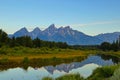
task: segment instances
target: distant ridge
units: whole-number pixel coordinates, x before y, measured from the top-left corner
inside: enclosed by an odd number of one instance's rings
[[[12,38],[14,35],[14,37],[29,36],[33,39],[37,38],[41,38],[39,39],[49,41],[62,42],[66,42],[70,45],[96,45],[100,44],[105,41],[110,42],[112,42],[117,39],[120,34],[120,32],[109,33],[96,35],[97,36],[90,36],[83,33],[79,31],[75,30],[74,30],[69,26],[57,28],[56,27],[54,24],[51,24],[49,27],[42,31],[43,30],[40,30],[37,26],[33,31],[29,32],[25,27],[23,28],[22,28],[14,33],[14,34],[8,36]]]
[[[100,34],[93,37],[95,37],[99,39],[104,41],[105,43],[105,41],[108,42],[112,43],[112,42],[117,40],[120,35],[120,32],[114,32],[112,33],[108,33]]]

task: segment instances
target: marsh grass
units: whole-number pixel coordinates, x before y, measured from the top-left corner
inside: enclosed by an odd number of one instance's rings
[[[92,75],[87,79],[89,80],[103,80],[107,79],[113,75],[115,70],[119,68],[119,63],[118,65],[106,66],[100,67],[93,71]]]
[[[117,69],[116,69],[112,77],[111,76],[109,80],[120,80],[120,67]]]
[[[81,74],[68,74],[70,75],[65,75],[61,77],[54,79],[57,80],[84,80],[84,78],[79,75]]]
[[[7,63],[9,61],[8,58],[4,57],[0,60],[1,65],[2,64]]]
[[[20,47],[8,48],[10,47],[3,47],[1,48],[0,49],[0,59],[3,59],[1,58],[6,57],[10,60],[15,61],[20,61],[18,62],[22,61],[24,57],[28,57],[30,60],[36,58],[46,59],[53,58],[67,58],[65,59],[76,57],[82,56],[83,57],[87,56],[89,51],[88,52],[77,50],[67,49],[53,48],[48,48],[44,47],[40,48],[34,48]]]
[[[16,61],[14,61],[18,59],[11,60],[7,58],[8,59],[4,58],[0,59],[0,70],[8,69],[8,68],[23,67],[25,69],[27,69],[29,66],[34,67],[39,67],[51,65],[55,66],[62,63],[69,63],[74,61],[78,61],[79,62],[87,58],[85,57],[83,57],[79,56],[81,57],[77,57],[65,58],[60,58],[56,57],[46,58],[34,58],[30,59],[29,57],[25,57],[21,59],[23,60]]]
[[[29,58],[28,57],[24,57],[24,58],[22,62],[24,64],[28,64],[29,62]]]
[[[69,74],[62,76],[55,79],[48,77],[43,78],[42,80],[86,80],[84,78],[79,75],[81,74]]]
[[[49,77],[45,77],[41,80],[55,80],[53,78]]]

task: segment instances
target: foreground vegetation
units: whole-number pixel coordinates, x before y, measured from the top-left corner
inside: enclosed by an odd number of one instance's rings
[[[85,79],[78,74],[68,74],[70,75],[66,75],[61,77],[56,78],[55,80],[83,80]],[[41,80],[54,80],[54,79],[47,77],[46,77]]]
[[[97,68],[97,69],[93,71],[92,75],[87,78],[86,79],[81,76],[79,75],[81,74],[70,74],[59,77],[55,79],[48,77],[43,78],[42,80],[119,80],[120,78],[120,64],[117,65],[107,66]]]

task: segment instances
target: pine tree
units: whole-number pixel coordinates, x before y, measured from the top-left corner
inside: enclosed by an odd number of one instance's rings
[[[8,38],[8,36],[6,32],[4,32],[1,28],[0,30],[0,46],[7,44]]]
[[[11,47],[15,47],[16,45],[16,38],[14,37],[13,36],[11,40],[10,38],[9,45]]]
[[[120,48],[120,34],[119,36],[118,42],[119,46],[119,50]]]
[[[108,42],[103,42],[100,46],[100,48],[104,51],[110,50],[111,48],[111,44]]]
[[[42,43],[40,39],[38,38],[37,38],[33,40],[33,46],[36,48],[41,47],[41,43]]]

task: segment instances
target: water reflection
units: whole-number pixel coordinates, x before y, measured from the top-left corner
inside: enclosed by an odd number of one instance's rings
[[[89,64],[93,63],[100,66],[109,65],[111,65],[115,63],[111,60],[113,59],[105,60],[104,60],[99,56],[89,56],[87,59],[81,62],[75,62],[68,64],[63,64],[55,66],[55,67],[51,65],[52,66],[46,66],[45,68],[49,73],[53,74],[54,71],[57,70],[61,72],[62,71],[67,72],[65,73],[69,73],[69,71],[73,70],[71,69],[76,69],[83,66],[87,64]]]
[[[9,69],[5,71],[0,71],[0,79],[3,80],[41,80],[42,78],[48,76],[46,77],[51,77],[56,78],[63,75],[73,73],[80,73],[83,77],[87,77],[91,75],[92,71],[98,67],[106,65],[112,65],[116,63],[114,62],[113,62],[112,58],[108,59],[105,59],[105,60],[100,56],[96,55],[98,56],[90,56],[85,60],[81,62],[73,62],[69,64],[65,64],[65,63],[58,65],[54,66],[50,65],[52,66],[44,66],[40,68],[34,68],[30,67],[26,70],[23,69],[18,67],[19,68],[15,68]]]

